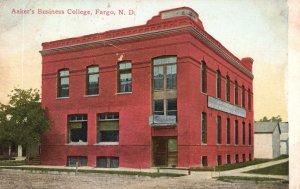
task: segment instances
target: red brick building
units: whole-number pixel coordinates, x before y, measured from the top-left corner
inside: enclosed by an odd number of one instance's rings
[[[41,163],[49,165],[66,165],[73,166],[77,160],[82,165],[102,167],[119,167],[146,168],[160,166],[193,167],[208,166],[247,161],[253,159],[253,100],[252,85],[253,81],[252,68],[253,59],[249,58],[238,59],[216,40],[206,32],[196,12],[190,8],[183,7],[175,9],[163,11],[143,25],[50,42],[42,43],[42,104],[48,109],[50,118],[53,122],[52,129],[43,136],[41,151]]]

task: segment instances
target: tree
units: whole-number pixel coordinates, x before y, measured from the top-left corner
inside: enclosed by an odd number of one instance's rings
[[[1,143],[6,143],[10,144],[14,143],[19,144],[25,146],[29,149],[31,144],[35,143],[40,141],[40,138],[43,133],[48,130],[50,126],[50,122],[46,115],[46,110],[41,107],[39,91],[36,89],[22,90],[24,89],[14,89],[9,96],[9,101],[7,105],[1,104],[0,102],[0,139]],[[28,149],[26,156],[28,161]]]
[[[261,119],[258,121],[269,122],[282,122],[282,119],[280,115],[275,116],[277,117],[273,116],[269,119],[265,116]]]

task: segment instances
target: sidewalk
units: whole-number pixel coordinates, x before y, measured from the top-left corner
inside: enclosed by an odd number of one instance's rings
[[[260,164],[250,166],[242,168],[226,171],[220,172],[219,176],[232,176],[249,177],[259,177],[276,178],[281,179],[288,180],[288,176],[282,175],[271,175],[261,174],[243,173],[251,170],[258,169],[268,167],[274,165],[275,165],[287,162],[289,159],[287,158],[285,159],[283,159],[275,161],[268,162]]]

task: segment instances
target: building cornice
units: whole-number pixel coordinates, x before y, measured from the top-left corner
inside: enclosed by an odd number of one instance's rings
[[[91,42],[79,43],[80,44],[69,45],[41,50],[40,53],[43,55],[59,52],[71,51],[74,50],[82,48],[91,47],[98,45],[109,45],[116,42],[123,42],[141,39],[150,38],[172,33],[179,33],[184,31],[188,31],[192,33],[195,37],[205,44],[216,53],[237,68],[242,72],[252,79],[253,79],[253,74],[249,71],[240,63],[235,59],[237,57],[232,57],[232,55],[227,52],[217,44],[208,37],[205,33],[206,32],[201,32],[197,29],[195,28],[191,25],[182,25],[184,26],[173,27],[171,28],[152,31],[129,35],[118,37],[104,39]]]

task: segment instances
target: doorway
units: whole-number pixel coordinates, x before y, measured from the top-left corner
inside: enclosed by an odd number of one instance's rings
[[[177,138],[165,137],[155,137],[154,136],[152,145],[153,143],[152,149],[153,153],[152,157],[153,161],[153,165],[157,167],[176,167],[177,165]]]

